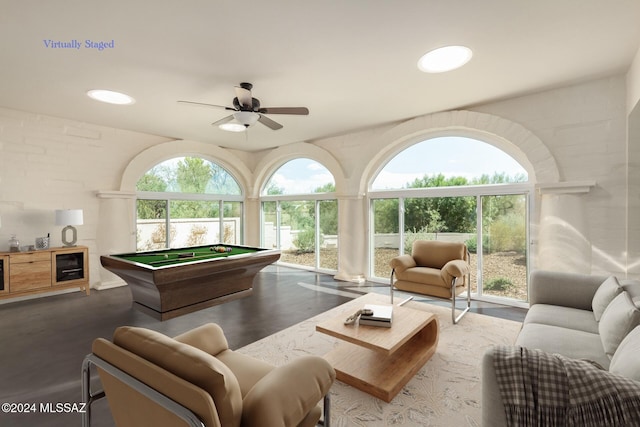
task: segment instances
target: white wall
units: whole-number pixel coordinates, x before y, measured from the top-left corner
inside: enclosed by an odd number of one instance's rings
[[[84,210],[84,224],[76,227],[78,231],[78,244],[88,246],[90,253],[90,276],[92,283],[99,279],[99,261],[96,251],[96,241],[99,210],[99,201],[95,194],[97,190],[118,188],[122,174],[128,162],[139,152],[156,144],[167,141],[166,138],[93,125],[64,119],[0,108],[0,251],[7,251],[10,234],[16,234],[22,245],[33,245],[36,237],[51,234],[51,246],[61,246],[61,226],[55,226],[54,210],[64,208],[78,208]]]
[[[607,272],[624,275],[626,267],[625,243],[626,235],[625,221],[626,201],[626,89],[624,75],[534,94],[478,107],[476,110],[498,115],[519,123],[534,132],[552,152],[559,170],[561,180],[569,182],[595,180],[596,185],[589,193],[574,197],[570,207],[563,200],[557,210],[572,209],[569,216],[560,226],[571,231],[565,235],[575,237],[564,244],[582,245],[586,240],[592,252],[581,256],[591,256],[591,262],[579,264],[582,269],[587,268],[589,273],[603,273]],[[557,260],[556,268],[575,265],[575,260]],[[561,259],[562,251],[554,256]]]
[[[627,113],[629,114],[640,100],[640,48],[639,48],[634,60],[627,74]]]
[[[324,161],[336,177],[343,234],[339,243],[341,254],[341,277],[356,277],[366,273],[366,199],[363,192],[369,179],[374,176],[380,160],[377,156],[391,145],[400,147],[425,133],[442,131],[448,127],[439,121],[444,117],[466,120],[466,129],[496,127],[493,137],[507,145],[509,139],[518,139],[514,152],[526,154],[540,181],[596,181],[597,185],[587,193],[564,198],[558,206],[569,204],[574,211],[565,217],[562,227],[579,229],[580,235],[579,265],[567,260],[566,267],[592,273],[610,272],[624,275],[625,265],[624,253],[626,182],[626,108],[627,96],[625,76],[617,76],[473,107],[472,112],[439,113],[346,135],[285,147],[289,157],[298,155]],[[201,153],[212,161],[221,158],[222,164],[233,169],[252,196],[246,218],[247,224],[259,224],[256,197],[259,177],[268,177],[275,165],[263,160],[281,158],[282,148],[258,153],[240,153],[197,142],[174,142],[162,137],[97,126],[0,108],[0,249],[6,249],[10,233],[17,233],[24,243],[32,244],[35,237],[51,232],[52,245],[60,245],[60,228],[53,225],[53,211],[59,208],[83,208],[85,213],[85,224],[78,227],[79,243],[90,247],[92,282],[101,280],[97,249],[106,230],[98,231],[99,200],[95,191],[131,191],[141,164],[183,154],[186,145],[190,154]],[[558,255],[567,254],[562,245],[572,246],[572,239],[562,242],[552,242],[553,247],[537,249],[556,251]],[[246,228],[246,241],[253,243],[259,241],[259,228],[253,225]],[[534,229],[545,220],[534,217]],[[117,227],[110,227],[109,234],[118,233]],[[131,230],[123,230],[126,239]]]
[[[628,147],[628,168],[627,182],[628,186],[627,197],[628,206],[627,217],[627,254],[628,258],[627,267],[630,276],[640,277],[640,48],[627,75]]]

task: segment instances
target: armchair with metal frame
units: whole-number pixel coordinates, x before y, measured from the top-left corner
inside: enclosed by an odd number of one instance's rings
[[[315,356],[303,356],[277,367],[229,349],[221,328],[217,324],[209,323],[173,338],[148,329],[136,327],[120,327],[114,332],[113,342],[100,338],[94,340],[91,354],[87,355],[82,365],[82,398],[86,405],[82,420],[83,427],[90,427],[92,414],[91,407],[94,402],[106,396],[117,427],[167,426],[211,427],[236,426],[242,427],[257,426],[307,427],[330,424],[329,390],[335,379],[335,371],[323,358]],[[96,368],[104,390],[92,391],[92,368]]]
[[[393,297],[394,287],[400,290],[452,301],[452,321],[455,325],[469,310],[471,306],[471,286],[469,261],[470,256],[465,243],[437,241],[417,240],[413,242],[411,255],[407,254],[398,256],[391,260],[390,265],[392,269],[390,280],[390,291],[391,301],[393,305]],[[460,314],[456,317],[456,296],[464,292],[466,287],[467,305]]]

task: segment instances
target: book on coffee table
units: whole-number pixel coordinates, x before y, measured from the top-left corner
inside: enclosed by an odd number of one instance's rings
[[[359,319],[359,324],[372,326],[385,327],[390,328],[392,323],[393,311],[393,306],[389,305],[384,305],[366,304],[363,309],[369,309],[373,311],[373,315],[368,315],[362,314]]]

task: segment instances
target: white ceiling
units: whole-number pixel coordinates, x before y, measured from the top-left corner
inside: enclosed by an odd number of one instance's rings
[[[0,0],[0,106],[180,139],[191,139],[249,151],[316,139],[443,110],[450,110],[627,71],[640,43],[640,0],[332,0],[316,1],[294,0],[187,0],[183,1],[87,0],[34,1]],[[226,110],[179,105],[177,99],[231,106],[235,85],[245,81],[254,83],[253,94],[265,107],[307,106],[310,116],[269,115],[285,127],[275,132],[258,123],[246,133],[234,134],[211,127],[211,123],[229,114]],[[474,58],[462,69],[443,74],[424,74],[415,67],[419,57],[431,49],[458,43],[473,48]],[[132,106],[117,106],[95,102],[84,94],[94,88],[117,90],[132,95],[138,101]],[[44,47],[46,40],[63,41],[77,40],[114,41],[116,47],[101,52],[90,49],[55,49]]]

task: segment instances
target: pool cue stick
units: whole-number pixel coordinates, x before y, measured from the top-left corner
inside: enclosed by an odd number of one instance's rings
[[[156,264],[172,262],[179,260],[191,260],[203,258],[216,258],[223,255],[229,255],[225,253],[209,253],[209,254],[191,257],[185,258],[177,258],[179,257],[165,259],[156,261],[149,262],[150,266],[152,264]]]
[[[414,296],[409,296],[409,297],[398,304],[397,306],[399,306],[399,307],[414,299]]]

